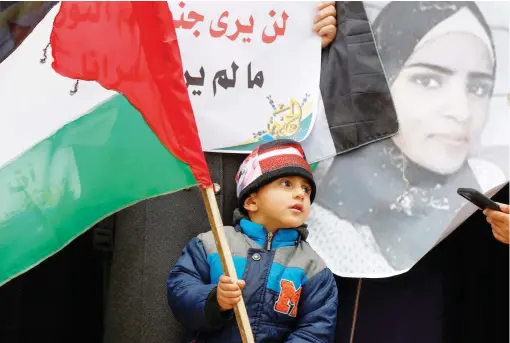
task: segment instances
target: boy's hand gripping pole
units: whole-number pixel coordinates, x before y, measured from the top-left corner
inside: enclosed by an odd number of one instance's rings
[[[223,225],[220,213],[216,199],[213,186],[211,186],[204,188],[200,188],[205,205],[208,217],[212,230],[214,236],[217,249],[225,275],[231,278],[233,282],[237,282],[237,276],[230,249],[223,229]],[[241,295],[241,300],[234,307],[235,316],[237,321],[243,343],[255,343],[243,297]]]

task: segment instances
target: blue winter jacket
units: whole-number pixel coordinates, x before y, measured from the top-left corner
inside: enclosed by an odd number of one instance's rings
[[[282,229],[273,234],[268,234],[262,226],[251,222],[247,218],[243,218],[236,212],[236,227],[224,227],[229,244],[238,277],[246,281],[243,295],[254,336],[256,342],[287,342],[291,343],[306,342],[334,342],[338,298],[336,284],[332,273],[305,240],[308,233],[306,226],[295,229]],[[182,254],[171,271],[167,282],[168,302],[175,316],[189,332],[184,342],[196,342],[219,343],[242,342],[233,311],[220,312],[216,297],[216,286],[223,271],[212,233],[208,231],[191,240],[183,250]]]

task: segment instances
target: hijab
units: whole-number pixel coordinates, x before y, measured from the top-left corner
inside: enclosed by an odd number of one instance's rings
[[[492,54],[494,63],[493,76],[496,68],[495,57],[495,47],[491,31],[487,22],[477,5],[473,2],[460,1],[456,2],[439,1],[435,2],[421,1],[415,2],[405,1],[401,2],[393,1],[384,7],[372,24],[372,31],[376,42],[378,53],[384,68],[385,74],[391,85],[412,54],[425,43],[444,34],[459,32],[469,33],[481,39],[488,47]]]

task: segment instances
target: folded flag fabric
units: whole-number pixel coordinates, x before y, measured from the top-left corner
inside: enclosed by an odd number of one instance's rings
[[[64,2],[52,10],[57,11],[51,33],[38,26],[12,54],[0,64],[0,74],[7,76],[0,85],[4,105],[0,117],[0,132],[2,147],[0,159],[0,285],[29,269],[61,249],[76,237],[110,214],[144,199],[197,185],[210,186],[211,182],[184,80],[180,54],[170,11],[164,2]],[[31,76],[31,69],[40,76],[29,81],[13,74],[17,64],[25,62],[22,56],[30,56],[30,49],[40,48],[41,36],[51,41],[52,65],[32,65],[24,72]],[[24,94],[36,94],[37,87],[60,87],[67,82],[71,86],[76,80],[84,80],[74,95],[66,94],[61,105],[48,96],[33,97],[24,104],[18,103]],[[101,104],[97,106],[87,106],[87,102]],[[45,83],[46,78],[60,82]]]

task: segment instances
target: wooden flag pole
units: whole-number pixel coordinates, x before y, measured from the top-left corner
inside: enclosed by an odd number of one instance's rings
[[[201,188],[202,197],[203,197],[208,217],[212,230],[214,236],[217,249],[225,275],[231,278],[233,282],[237,282],[237,276],[230,249],[223,229],[223,225],[220,213],[214,192],[213,185],[206,188]],[[249,319],[243,298],[241,297],[241,301],[233,307],[243,343],[255,343]]]

